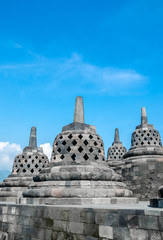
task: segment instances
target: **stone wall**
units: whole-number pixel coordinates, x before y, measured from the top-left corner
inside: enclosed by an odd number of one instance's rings
[[[113,161],[110,162],[108,161],[109,166],[117,173],[123,176],[123,182],[127,184],[128,188],[129,189],[133,191],[134,197],[138,197],[141,200],[149,200],[150,198],[157,197],[157,191],[163,181],[163,159],[161,156],[160,158],[156,156],[148,156],[149,157],[143,156],[132,157],[128,160],[124,160],[118,163]]]
[[[67,207],[59,206],[19,205],[0,203],[0,239],[3,240],[57,240],[105,240],[118,239],[126,240],[131,239],[136,240],[144,240],[155,239],[159,240],[163,239],[163,210],[139,206],[130,206],[120,205],[117,207],[94,207],[90,208],[86,207]]]

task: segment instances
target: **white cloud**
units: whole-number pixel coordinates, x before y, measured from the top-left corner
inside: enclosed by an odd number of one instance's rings
[[[39,146],[43,148],[44,155],[45,153],[48,157],[50,162],[50,160],[52,151],[52,145],[51,147],[50,143],[45,143],[43,144],[42,144]]]
[[[131,90],[140,89],[144,84],[148,83],[148,79],[143,75],[139,73],[132,69],[122,69],[110,66],[104,67],[94,65],[83,60],[82,56],[76,53],[75,53],[69,58],[50,59],[40,55],[34,53],[28,49],[26,49],[26,53],[31,56],[32,60],[23,64],[23,63],[18,64],[0,65],[0,78],[6,79],[5,78],[9,79],[13,81],[24,81],[29,83],[27,88],[27,84],[23,91],[29,92],[31,89],[35,91],[52,91],[62,89],[62,94],[69,94],[76,93],[76,91],[80,91],[80,93],[94,93],[111,94],[118,93],[125,94],[126,91],[130,92]],[[22,49],[25,51],[25,48]]]
[[[20,145],[19,145],[15,143],[11,143],[11,144],[8,142],[0,142],[0,170],[7,170],[11,171],[12,170],[13,162],[14,159],[16,155],[22,151]]]

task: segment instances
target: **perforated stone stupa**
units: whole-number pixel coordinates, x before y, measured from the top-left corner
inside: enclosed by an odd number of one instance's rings
[[[21,202],[32,203],[61,204],[99,204],[122,203],[135,203],[139,200],[132,198],[132,193],[122,181],[122,177],[109,168],[105,160],[104,148],[102,139],[96,132],[96,127],[84,123],[84,116],[83,101],[82,97],[77,97],[75,107],[74,122],[62,128],[62,132],[58,134],[54,141],[51,160],[48,166],[43,170],[42,170],[38,176],[34,178],[34,182],[30,184],[29,189],[23,192],[24,199],[21,199]]]
[[[122,173],[121,169],[123,164],[124,164],[123,158],[124,154],[128,151],[127,150],[122,144],[122,142],[120,142],[119,133],[118,128],[115,129],[114,141],[115,142],[113,142],[111,147],[109,147],[107,154],[107,162],[110,168],[111,167],[114,171],[116,168],[116,172],[120,174],[122,174]]]
[[[109,147],[107,155],[107,160],[116,161],[122,160],[123,156],[127,151],[127,149],[122,145],[122,141],[121,143],[119,137],[119,132],[117,127],[115,130],[114,142],[113,142],[111,147]]]
[[[160,134],[154,127],[153,125],[149,124],[147,120],[146,109],[143,107],[141,110],[141,124],[137,126],[131,137],[131,147],[127,153],[122,157],[126,160],[122,170],[122,174],[126,181],[125,181],[129,187],[132,191],[133,189],[134,195],[142,199],[149,199],[153,196],[157,196],[157,190],[160,184],[163,180],[163,151]]]
[[[41,147],[37,147],[36,127],[32,127],[31,130],[29,142],[29,146],[27,146],[24,148],[22,153],[17,155],[14,160],[12,172],[4,181],[0,183],[0,200],[15,201],[15,197],[21,197],[22,195],[22,191],[26,189],[28,186],[33,180],[33,176],[35,176],[44,168],[45,168],[49,161],[48,162],[48,157],[43,153],[43,149]]]

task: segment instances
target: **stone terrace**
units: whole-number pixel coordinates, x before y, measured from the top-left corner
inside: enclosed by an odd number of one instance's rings
[[[94,206],[66,206],[30,205],[26,205],[6,203],[0,203],[0,239],[5,240],[13,240],[17,239],[22,240],[67,240],[107,240],[111,239],[128,240],[130,239],[135,240],[144,240],[155,239],[159,240],[163,239],[163,209],[156,209],[148,207],[148,202],[143,202],[134,205],[132,204],[126,205]]]

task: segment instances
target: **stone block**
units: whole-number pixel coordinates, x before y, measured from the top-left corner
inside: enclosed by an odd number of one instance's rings
[[[124,240],[131,240],[129,232],[130,231],[126,228],[114,227],[113,230],[113,239]]]
[[[95,224],[84,224],[84,235],[88,236],[99,237],[99,226]]]
[[[139,216],[139,227],[145,229],[151,229],[156,230],[160,229],[158,227],[158,217],[152,216]]]
[[[161,234],[160,231],[153,230],[149,230],[149,239],[154,240],[162,240]]]
[[[130,239],[135,240],[149,240],[148,230],[147,232],[147,230],[139,229],[131,229],[129,230],[130,234]]]
[[[99,237],[107,238],[112,239],[113,239],[113,227],[100,225],[99,228]]]
[[[67,228],[67,232],[81,234],[85,233],[84,232],[84,224],[82,223],[68,222]]]

